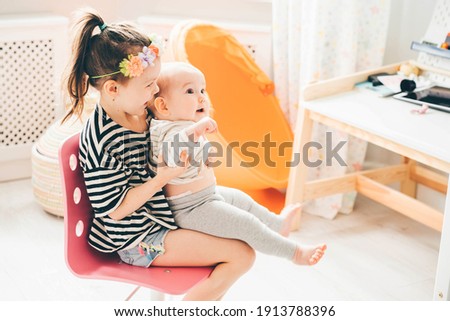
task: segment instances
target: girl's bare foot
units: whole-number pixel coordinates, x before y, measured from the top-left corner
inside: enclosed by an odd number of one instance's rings
[[[281,212],[280,215],[283,219],[283,222],[279,233],[283,236],[287,237],[290,233],[293,220],[301,208],[301,204],[300,203],[296,203],[294,204],[290,204],[285,207]]]
[[[321,245],[317,246],[310,246],[300,245],[298,246],[294,255],[293,261],[295,264],[302,265],[313,265],[319,262],[322,257],[324,254],[327,247],[325,243]]]

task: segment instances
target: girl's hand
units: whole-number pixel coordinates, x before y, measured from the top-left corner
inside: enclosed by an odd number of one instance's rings
[[[180,160],[182,163],[180,166],[172,167],[167,166],[163,160],[162,154],[159,156],[158,161],[158,165],[156,173],[157,177],[159,178],[166,184],[171,180],[175,178],[180,176],[181,174],[185,172],[189,164],[189,158],[186,151],[182,151],[180,155]]]

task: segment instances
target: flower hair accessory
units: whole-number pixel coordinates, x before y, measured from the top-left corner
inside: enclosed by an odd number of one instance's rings
[[[120,62],[119,66],[119,70],[114,72],[102,75],[96,76],[89,77],[95,79],[105,77],[120,73],[127,77],[131,78],[140,76],[148,66],[153,66],[154,60],[162,54],[163,45],[163,41],[161,36],[154,34],[150,35],[151,44],[148,46],[144,46],[141,52],[136,55],[130,54]]]

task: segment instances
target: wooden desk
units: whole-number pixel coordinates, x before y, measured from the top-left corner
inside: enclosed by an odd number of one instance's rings
[[[354,84],[367,79],[368,74],[385,71],[394,72],[399,65],[396,64],[338,79],[334,79],[309,86],[305,89],[298,116],[293,153],[301,153],[303,147],[311,138],[312,125],[314,121],[330,126],[399,154],[403,156],[403,163],[378,169],[357,172],[334,178],[306,182],[307,168],[303,162],[291,169],[286,198],[286,203],[300,202],[334,194],[356,191],[376,201],[432,228],[441,232],[441,240],[435,284],[434,300],[450,300],[450,193],[447,188],[448,184],[448,176],[439,174],[419,164],[420,163],[450,174],[450,113],[433,110],[424,115],[413,114],[410,110],[421,107],[391,98],[379,98],[374,93],[359,89],[354,89]],[[445,210],[443,213],[415,199],[417,182],[447,194]],[[400,192],[385,185],[394,182],[401,182]],[[298,220],[294,229],[298,227]]]

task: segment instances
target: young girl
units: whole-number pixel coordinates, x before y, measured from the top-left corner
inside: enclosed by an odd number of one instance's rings
[[[88,194],[94,210],[94,216],[88,242],[96,249],[103,252],[117,252],[124,262],[144,267],[153,266],[216,266],[209,278],[199,283],[186,294],[184,300],[219,300],[232,284],[253,265],[255,252],[244,242],[219,238],[193,231],[178,229],[161,188],[169,181],[185,171],[185,165],[175,168],[161,167],[152,172],[149,167],[148,149],[150,116],[147,112],[147,103],[158,90],[156,82],[160,70],[159,45],[130,24],[122,23],[107,25],[97,13],[90,10],[83,13],[77,24],[78,28],[73,45],[73,60],[68,81],[68,91],[72,101],[72,107],[67,117],[72,114],[81,115],[84,104],[84,97],[90,85],[100,92],[100,100],[81,133],[79,158],[83,171]]]
[[[160,89],[150,107],[155,117],[151,122],[150,129],[152,146],[151,150],[153,167],[157,164],[163,154],[163,160],[169,167],[176,168],[180,165],[180,156],[182,152],[188,153],[190,158],[188,169],[178,177],[170,180],[164,189],[169,204],[174,214],[177,225],[182,228],[195,230],[217,236],[244,241],[257,251],[289,259],[300,265],[314,265],[320,260],[326,249],[326,245],[308,246],[298,244],[286,238],[292,220],[298,209],[298,205],[286,208],[280,216],[275,215],[243,193],[232,189],[217,188],[213,168],[204,165],[208,160],[208,143],[203,134],[215,132],[218,124],[209,117],[210,105],[205,89],[205,79],[200,70],[186,63],[176,62],[163,65],[157,84]]]

